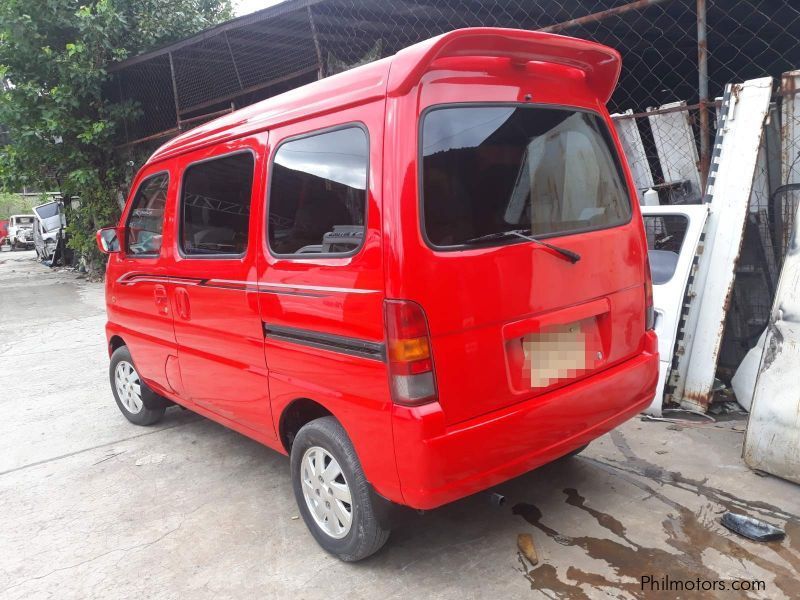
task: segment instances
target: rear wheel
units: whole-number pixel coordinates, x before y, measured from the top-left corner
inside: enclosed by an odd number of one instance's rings
[[[358,561],[375,553],[384,545],[389,536],[389,530],[383,527],[376,516],[369,487],[352,444],[343,427],[334,417],[324,417],[310,422],[301,429],[294,440],[291,450],[291,471],[293,487],[299,510],[308,528],[322,548],[344,561]]]
[[[109,370],[111,385],[115,400],[120,410],[127,419],[134,424],[146,426],[151,425],[159,421],[165,413],[167,402],[150,389],[140,378],[127,347],[121,346],[115,350],[112,355]]]

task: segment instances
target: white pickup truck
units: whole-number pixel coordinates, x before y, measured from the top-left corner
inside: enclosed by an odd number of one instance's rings
[[[6,244],[10,245],[12,250],[21,249],[33,249],[34,245],[33,228],[36,218],[33,214],[21,214],[19,215],[13,215],[9,217],[8,230],[8,235],[6,239]]]

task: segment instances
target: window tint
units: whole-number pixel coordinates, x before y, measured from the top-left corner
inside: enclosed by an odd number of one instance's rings
[[[295,254],[348,253],[360,248],[364,235],[367,194],[368,144],[366,134],[360,127],[349,127],[287,142],[280,146],[275,156],[271,176],[271,188],[269,200],[269,246],[276,254]]]
[[[527,106],[476,106],[436,109],[425,115],[422,134],[422,186],[425,232],[431,244],[442,246],[482,243],[503,243],[511,239],[501,235],[481,240],[474,239],[511,230],[536,235],[543,235],[607,227],[627,222],[631,214],[630,202],[606,125],[598,115],[578,111]]]
[[[169,178],[165,172],[151,177],[141,183],[135,195],[128,220],[126,237],[127,253],[135,255],[155,255],[159,253],[162,242],[162,233],[163,221]]]
[[[186,255],[243,254],[247,249],[251,195],[254,166],[253,156],[249,153],[242,153],[193,165],[186,170],[183,181],[182,195],[181,248]]]

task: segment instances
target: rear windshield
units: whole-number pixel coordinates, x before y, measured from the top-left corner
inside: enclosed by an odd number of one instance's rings
[[[421,166],[424,232],[432,245],[441,247],[480,244],[504,244],[521,238],[491,235],[513,230],[540,237],[610,227],[626,223],[631,215],[630,201],[607,127],[599,115],[582,111],[531,106],[483,105],[440,108],[429,111],[424,117],[422,129],[422,162]]]
[[[34,209],[41,219],[46,219],[58,215],[59,211],[58,208],[59,206],[57,202],[53,202],[47,204],[41,205],[34,208]]]

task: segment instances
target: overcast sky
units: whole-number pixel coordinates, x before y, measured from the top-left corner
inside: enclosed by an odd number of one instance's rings
[[[251,13],[266,7],[278,4],[284,0],[234,0],[235,12],[236,16],[239,16]]]

